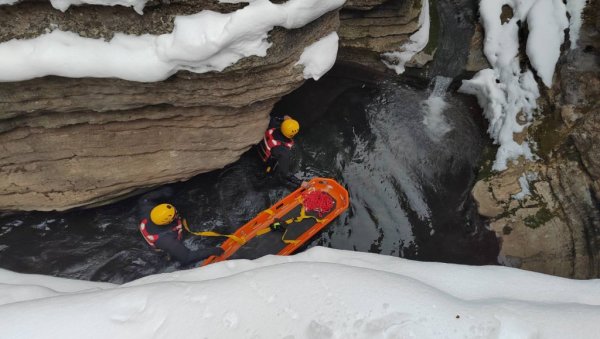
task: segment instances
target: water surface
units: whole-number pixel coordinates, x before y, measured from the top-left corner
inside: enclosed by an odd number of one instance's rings
[[[334,73],[318,83],[309,82],[300,90],[286,98],[276,108],[277,113],[297,113],[303,127],[297,140],[295,173],[306,180],[315,176],[333,177],[348,189],[351,199],[350,209],[332,223],[307,246],[321,245],[341,249],[373,252],[415,259],[474,264],[496,263],[498,247],[495,236],[480,224],[470,194],[485,137],[474,119],[476,106],[467,98],[446,92],[449,80],[439,77],[429,88],[416,88],[401,84],[385,82],[375,85],[361,81],[340,78]],[[0,217],[0,267],[16,271],[100,281],[125,282],[147,275],[182,268],[149,250],[138,232],[135,211],[137,196],[111,205],[62,213],[22,213]],[[290,189],[264,178],[254,153],[250,150],[237,162],[222,170],[201,175],[187,182],[172,185],[177,195],[172,201],[187,218],[195,230],[212,230],[229,233],[290,192]],[[187,237],[186,244],[193,248],[219,245],[221,239]]]

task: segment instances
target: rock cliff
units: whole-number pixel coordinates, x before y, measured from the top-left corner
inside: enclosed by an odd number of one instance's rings
[[[148,187],[187,179],[197,174],[220,168],[234,161],[261,138],[274,103],[303,83],[302,66],[295,65],[305,47],[333,31],[338,31],[340,38],[339,60],[356,63],[380,70],[386,70],[380,59],[380,53],[397,49],[416,30],[421,0],[349,0],[341,12],[341,25],[338,11],[330,12],[302,28],[290,30],[277,27],[269,33],[270,47],[265,57],[246,57],[223,71],[198,74],[181,71],[163,82],[143,83],[114,79],[45,77],[21,82],[0,83],[0,210],[64,210],[75,207],[107,202]],[[129,7],[72,6],[64,12],[55,9],[46,1],[29,0],[10,6],[0,6],[0,42],[16,39],[30,39],[54,29],[74,32],[83,37],[109,40],[117,32],[134,35],[170,33],[173,29],[175,16],[193,14],[206,9],[226,13],[243,8],[246,4],[229,4],[211,0],[149,1],[142,16]]]
[[[509,265],[529,270],[573,278],[596,278],[600,276],[600,104],[598,100],[600,94],[600,2],[590,2],[583,14],[583,23],[577,49],[570,49],[566,45],[556,72],[553,88],[544,90],[540,99],[540,117],[520,138],[528,137],[537,144],[537,153],[540,158],[535,162],[521,162],[514,164],[505,172],[487,175],[474,186],[473,195],[478,203],[480,214],[490,218],[490,225],[502,241],[500,257]],[[481,45],[481,33],[476,33],[473,40],[474,51],[470,60],[470,69],[485,68],[479,49]],[[530,193],[520,201],[513,197],[523,190],[518,178],[528,178]]]
[[[200,173],[220,168],[234,161],[260,139],[268,121],[268,116],[276,100],[303,84],[302,66],[295,65],[305,47],[339,28],[338,12],[326,14],[302,28],[291,30],[276,27],[268,36],[272,44],[266,57],[246,57],[224,71],[199,74],[180,72],[163,82],[143,83],[112,79],[46,77],[20,82],[0,84],[0,210],[61,210],[111,200],[142,188],[187,179]],[[64,13],[52,8],[48,2],[22,2],[12,6],[0,6],[0,41],[35,37],[51,27],[72,31],[89,38],[109,38],[116,32],[133,34],[170,32],[176,15],[193,13],[208,9],[224,12],[236,10],[244,5],[222,4],[207,0],[148,3],[141,17],[130,8],[93,6],[71,7]]]

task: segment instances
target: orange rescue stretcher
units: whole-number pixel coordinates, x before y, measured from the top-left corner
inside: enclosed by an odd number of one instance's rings
[[[269,208],[261,212],[253,219],[241,227],[226,240],[221,246],[225,252],[219,256],[212,256],[203,261],[202,266],[229,259],[253,259],[269,254],[288,255],[293,253],[340,214],[349,207],[349,198],[347,190],[334,180],[326,178],[313,178],[305,185],[296,190]],[[328,200],[332,203],[330,210],[321,213],[309,210],[303,205],[305,197],[309,197],[312,192],[322,192],[332,198]],[[272,226],[276,221],[281,221],[286,224],[285,231],[272,230]]]

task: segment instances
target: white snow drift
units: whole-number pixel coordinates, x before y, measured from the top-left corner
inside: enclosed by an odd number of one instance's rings
[[[121,286],[108,284],[90,283],[53,278],[40,279],[0,270],[0,281],[6,286],[21,286],[21,298],[5,298],[13,289],[0,288],[0,326],[4,338],[182,338],[188,337],[217,338],[474,338],[593,338],[600,330],[600,280],[576,281],[503,267],[479,267],[417,262],[380,255],[316,248],[298,255],[289,257],[268,256],[255,261],[237,260],[214,264],[204,268],[146,277]]]
[[[304,70],[303,72],[305,80],[310,78],[317,80],[332,68],[336,60],[337,55],[339,38],[336,32],[332,32],[332,33],[309,46],[304,50],[297,64],[295,65],[304,65]]]
[[[109,41],[81,37],[74,33],[57,30],[32,39],[12,40],[0,44],[0,81],[20,81],[50,75],[69,77],[114,77],[127,80],[147,82],[163,80],[181,69],[199,73],[211,71],[221,71],[244,57],[253,56],[265,56],[271,44],[267,41],[269,31],[278,26],[290,29],[299,28],[316,19],[322,15],[343,5],[344,0],[291,0],[279,5],[266,0],[253,0],[245,7],[232,13],[224,14],[208,10],[192,15],[176,17],[174,31],[168,34],[135,36],[118,33]]]
[[[512,134],[522,132],[525,126],[532,121],[534,111],[537,107],[536,101],[540,94],[532,72],[528,69],[522,70],[519,63],[519,29],[518,22],[526,23],[529,30],[526,49],[526,53],[537,74],[547,87],[551,86],[555,67],[560,55],[560,47],[564,41],[564,30],[570,25],[567,16],[567,8],[561,0],[481,0],[479,10],[485,31],[484,52],[493,69],[480,70],[473,79],[463,81],[460,92],[476,95],[485,115],[489,122],[488,132],[496,144],[500,146],[493,166],[494,170],[500,171],[507,168],[507,162],[523,156],[527,159],[532,159],[533,155],[527,143],[517,144]],[[503,25],[500,20],[503,5],[509,5],[513,11],[513,17]],[[519,114],[522,114],[523,124],[518,122]],[[576,28],[581,24],[573,23],[572,27]],[[580,17],[580,14],[572,14],[574,18]],[[584,8],[575,6],[580,10]],[[569,0],[577,2],[581,0]]]

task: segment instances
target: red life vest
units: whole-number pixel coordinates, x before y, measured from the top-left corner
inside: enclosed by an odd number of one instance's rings
[[[155,243],[159,238],[159,234],[153,234],[149,233],[146,227],[148,220],[144,218],[140,223],[139,228],[141,233],[143,237],[151,247],[155,248]],[[170,229],[173,232],[177,232],[177,239],[180,240],[182,239],[183,228],[182,225],[182,220],[179,218],[177,218],[177,224]]]
[[[271,151],[274,147],[281,146],[286,147],[291,150],[294,144],[293,140],[289,142],[283,142],[275,139],[273,135],[276,129],[277,128],[271,128],[266,131],[263,140],[260,145],[260,150],[259,154],[264,162],[267,162],[271,156]]]

